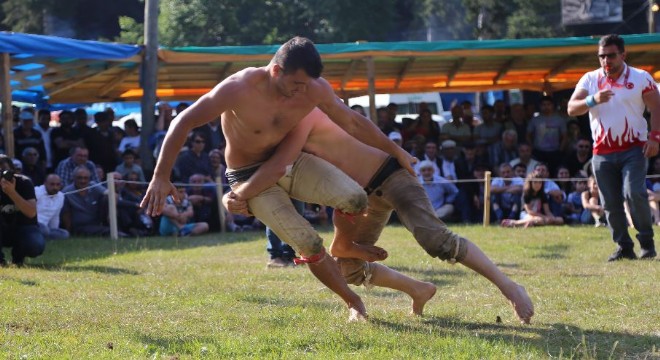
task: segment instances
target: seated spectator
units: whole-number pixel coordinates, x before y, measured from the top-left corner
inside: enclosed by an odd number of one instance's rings
[[[64,194],[60,191],[62,188],[62,183],[60,177],[55,174],[49,174],[46,179],[43,185],[35,187],[37,214],[37,218],[40,230],[43,236],[47,239],[65,239],[69,237],[69,233],[67,230],[60,228],[60,216],[62,208],[64,204]]]
[[[580,178],[574,182],[574,191],[570,192],[564,205],[564,215],[567,223],[572,224],[588,224],[591,216],[588,210],[585,210],[582,200],[582,193],[586,191],[588,186],[587,183],[587,178]]]
[[[152,223],[144,223],[142,220],[146,210],[140,207],[140,202],[132,197],[123,197],[125,184],[120,173],[114,171],[112,174],[115,184],[116,204],[117,225],[118,230],[136,237],[148,235],[151,229]]]
[[[181,236],[199,235],[208,232],[209,228],[208,224],[204,222],[197,223],[192,222],[194,215],[193,207],[188,198],[184,186],[178,185],[177,192],[179,199],[179,204],[175,203],[172,197],[168,196],[165,207],[163,208],[162,215],[160,222],[159,233],[164,236],[176,235]]]
[[[212,150],[209,154],[209,158],[212,171],[211,177],[215,182],[219,177],[222,183],[223,193],[224,193],[230,190],[227,179],[225,174],[226,170],[226,166],[224,154],[224,148],[220,149],[216,149]]]
[[[62,221],[64,228],[73,234],[80,235],[105,236],[110,235],[110,229],[108,225],[108,211],[106,189],[100,186],[91,186],[92,171],[83,165],[75,168],[72,173],[73,183],[63,188],[63,192],[66,193],[64,204],[62,211]],[[120,236],[127,236],[123,232]]]
[[[435,162],[438,164],[440,171],[439,175],[449,180],[454,180],[458,179],[457,170],[457,154],[456,143],[452,140],[444,140],[441,145],[440,155],[440,160]]]
[[[207,182],[205,178],[202,174],[193,174],[189,179],[190,186],[186,190],[189,202],[192,204],[194,212],[193,222],[199,223],[203,222],[208,224],[211,231],[219,231],[220,227],[217,198],[215,188],[215,182]]]
[[[571,176],[575,176],[583,171],[586,165],[589,164],[592,157],[592,147],[590,139],[586,138],[580,138],[576,143],[572,151],[564,158],[563,163],[568,169]]]
[[[557,181],[556,182],[559,187],[566,195],[571,193],[573,188],[573,183],[569,180],[571,176],[569,171],[566,166],[560,165],[557,169],[556,177]]]
[[[503,132],[501,136],[501,140],[493,144],[488,151],[489,159],[489,163],[492,165],[498,165],[506,162],[508,163],[517,158],[518,158],[518,148],[517,133],[513,130],[510,129]]]
[[[538,161],[532,158],[532,148],[530,144],[524,142],[518,144],[518,155],[519,157],[511,161],[510,160],[510,165],[515,167],[518,163],[525,165],[527,170],[526,171],[526,175],[534,171],[535,166],[538,164]]]
[[[660,208],[659,204],[660,200],[660,177],[652,177],[646,179],[647,192],[652,213],[653,219],[656,225],[660,225]],[[657,156],[649,161],[650,165],[649,168],[648,175],[660,175],[660,156]]]
[[[519,220],[506,219],[502,220],[501,225],[505,227],[516,227],[521,226],[525,227],[547,225],[559,225],[563,224],[563,219],[558,216],[554,216],[550,210],[548,203],[548,198],[543,189],[543,181],[538,173],[531,173],[525,180],[523,188],[523,206],[524,210]]]
[[[55,172],[62,180],[65,187],[74,183],[74,177],[73,173],[76,168],[82,166],[86,168],[91,175],[89,180],[96,183],[101,182],[97,175],[96,166],[93,162],[89,161],[89,150],[85,147],[81,146],[77,146],[73,148],[71,156],[63,160],[58,164]]]
[[[434,174],[433,164],[429,161],[424,160],[420,164],[419,169],[420,173],[419,178],[420,182],[425,190],[438,218],[442,220],[446,220],[454,214],[454,202],[458,194],[458,189],[455,185],[439,175]]]
[[[514,177],[513,170],[509,163],[504,162],[499,167],[499,171],[500,177],[495,178],[491,181],[492,207],[494,213],[497,221],[500,222],[504,219],[518,219],[520,210],[520,206],[524,180],[519,177]]]
[[[545,193],[548,197],[549,202],[549,206],[552,212],[556,216],[561,216],[563,211],[563,204],[566,198],[566,193],[561,189],[557,183],[549,179],[549,171],[548,166],[544,163],[538,163],[535,168],[534,171],[540,178],[545,179],[543,188]]]
[[[457,204],[461,213],[461,218],[463,222],[472,223],[479,223],[483,221],[484,207],[484,178],[485,172],[491,170],[487,164],[478,164],[474,167],[471,179],[476,180],[473,182],[467,182],[459,191],[459,199],[463,196],[465,200]],[[460,194],[464,191],[464,195]]]
[[[396,131],[393,131],[388,134],[389,139],[396,143],[397,145],[402,146],[403,144],[403,139],[402,134]]]
[[[12,159],[14,170],[13,170],[15,174],[22,174],[23,170],[23,165],[21,161],[17,159]]]
[[[587,183],[587,190],[582,193],[582,207],[589,213],[582,218],[582,223],[593,223],[597,227],[602,227],[607,226],[605,218],[605,212],[604,207],[600,204],[599,189],[594,176],[589,176]]]
[[[95,170],[98,180],[99,178],[99,183],[104,182],[107,180],[106,174],[104,171],[103,167],[100,165],[95,165]],[[105,189],[106,188],[108,187],[104,185]]]
[[[519,163],[514,166],[513,167],[513,171],[515,176],[523,179],[526,178],[527,174],[527,166],[521,163]]]
[[[183,179],[188,179],[194,174],[202,174],[207,181],[215,181],[211,179],[212,171],[208,153],[204,152],[204,148],[206,141],[202,135],[198,133],[193,133],[190,143],[190,150],[185,150],[178,155],[174,168],[178,178]]]
[[[118,151],[121,153],[128,149],[138,150],[140,146],[140,135],[139,128],[136,121],[134,119],[130,119],[125,121],[124,125],[124,129],[125,135],[121,140],[118,147]]]
[[[141,166],[136,163],[137,155],[135,150],[129,148],[122,153],[122,158],[123,162],[116,167],[115,171],[121,174],[125,178],[129,172],[134,172],[138,174],[138,178],[140,182],[145,182],[145,177]]]
[[[22,163],[22,169],[21,173],[31,179],[32,183],[36,186],[42,185],[44,182],[46,174],[43,165],[39,161],[39,153],[35,148],[31,147],[26,147],[23,151],[21,155]]]
[[[34,187],[28,177],[21,175],[13,175],[9,172],[4,176],[5,171],[13,171],[13,163],[4,153],[0,158],[0,179],[0,228],[0,266],[6,266],[7,262],[2,248],[11,248],[12,262],[19,267],[23,266],[25,257],[35,257],[41,255],[45,248],[45,240],[39,229],[37,219],[37,213]]]
[[[442,159],[438,155],[438,144],[432,141],[428,141],[424,147],[424,152],[421,157],[417,158],[421,161],[415,165],[415,171],[419,176],[419,167],[422,161],[427,161],[431,162],[431,163],[434,168],[434,174],[438,175],[442,174],[441,173],[440,167],[442,163]]]

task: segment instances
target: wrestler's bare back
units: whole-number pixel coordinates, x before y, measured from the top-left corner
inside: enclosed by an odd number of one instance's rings
[[[233,75],[225,80],[232,89],[235,95],[229,108],[222,115],[221,125],[227,141],[225,154],[228,167],[234,169],[265,161],[269,158],[276,147],[293,127],[320,102],[317,96],[320,90],[316,79],[308,79],[306,90],[282,95],[270,80],[267,68],[248,68]]]
[[[329,162],[352,178],[364,188],[388,156],[385,152],[365,144],[354,138],[329,119],[327,115],[318,109],[313,109],[302,121],[310,123],[300,124],[309,127],[308,137],[303,150]]]

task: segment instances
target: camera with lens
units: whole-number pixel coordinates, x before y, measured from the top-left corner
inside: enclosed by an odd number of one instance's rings
[[[6,180],[11,182],[12,180],[13,182],[14,176],[15,174],[13,170],[3,170],[2,173],[1,177]]]

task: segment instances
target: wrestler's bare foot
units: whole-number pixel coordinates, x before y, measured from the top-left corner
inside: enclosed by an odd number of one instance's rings
[[[365,321],[369,318],[368,317],[365,306],[362,302],[359,303],[349,304],[349,317],[348,321],[350,322]]]
[[[384,260],[389,256],[385,249],[372,245],[357,244],[353,242],[347,243],[343,242],[333,241],[329,248],[330,253],[335,257],[346,258],[355,258],[371,262]]]
[[[534,306],[524,287],[512,281],[511,283],[501,289],[502,292],[510,302],[516,314],[522,323],[529,324],[534,313]]]
[[[412,309],[411,313],[419,316],[423,315],[424,306],[436,293],[437,288],[434,284],[427,282],[420,282],[420,286],[418,286],[414,295],[411,295],[412,299]]]

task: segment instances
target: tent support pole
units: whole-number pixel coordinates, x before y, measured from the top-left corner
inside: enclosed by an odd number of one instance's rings
[[[14,157],[13,120],[13,116],[11,103],[12,99],[10,77],[10,57],[9,53],[1,53],[2,61],[2,69],[0,72],[0,92],[2,107],[2,112],[1,116],[4,132],[4,139],[5,153],[12,158]]]
[[[368,85],[369,107],[369,115],[372,121],[377,124],[377,114],[375,100],[375,66],[373,57],[370,56],[365,59],[367,67]]]
[[[142,163],[142,167],[150,174],[154,167],[153,155],[152,155],[148,145],[149,137],[153,134],[155,125],[155,109],[157,85],[158,59],[158,16],[159,0],[146,0],[145,7],[145,22],[144,33],[145,45],[142,66],[142,72],[141,76],[142,80],[143,96],[141,102],[142,123],[140,145],[140,156]]]

